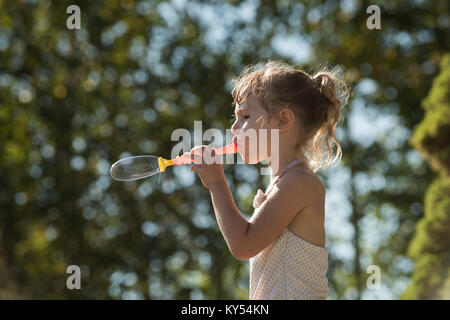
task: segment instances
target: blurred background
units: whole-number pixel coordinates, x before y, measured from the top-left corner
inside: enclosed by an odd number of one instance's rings
[[[159,179],[153,178],[124,183],[110,180],[109,166],[123,156],[145,154],[168,156],[175,144],[170,135],[177,128],[193,129],[194,120],[203,120],[203,128],[230,129],[232,110],[231,81],[246,65],[269,59],[281,59],[311,72],[319,66],[340,64],[345,67],[347,80],[353,87],[353,95],[342,115],[344,120],[337,133],[344,153],[340,164],[317,173],[326,187],[326,229],[329,254],[329,299],[450,299],[450,56],[450,21],[448,1],[288,1],[187,1],[109,0],[100,1],[0,0],[0,299],[248,299],[249,262],[236,260],[230,253],[216,223],[208,192],[188,166],[171,168]],[[251,203],[257,189],[267,187],[268,176],[259,175],[259,166],[224,165],[227,179],[239,209],[249,219],[253,211]],[[381,30],[368,30],[366,8],[373,3],[381,8]],[[66,7],[74,4],[81,8],[81,29],[68,31]],[[69,290],[66,286],[68,265],[81,267],[81,290]],[[380,289],[367,288],[368,266],[378,265],[382,274]]]

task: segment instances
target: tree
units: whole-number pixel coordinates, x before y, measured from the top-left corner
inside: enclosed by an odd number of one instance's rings
[[[344,111],[344,129],[340,137],[343,153],[343,170],[335,175],[344,181],[336,186],[346,196],[340,201],[336,201],[329,215],[346,207],[346,216],[353,232],[340,232],[340,237],[333,237],[328,242],[333,254],[330,261],[331,286],[335,288],[336,298],[398,298],[408,283],[413,263],[407,256],[406,251],[414,232],[414,226],[423,213],[421,201],[425,190],[432,178],[431,171],[408,142],[411,130],[424,117],[419,103],[425,96],[437,71],[440,59],[450,48],[449,25],[440,14],[448,11],[448,3],[434,1],[418,3],[403,1],[394,3],[386,1],[377,3],[381,9],[381,30],[369,30],[364,23],[369,16],[365,9],[374,3],[367,1],[349,2],[316,1],[300,6],[304,14],[299,21],[312,45],[311,66],[318,63],[341,64],[346,68],[348,80],[355,84],[352,101]],[[365,281],[369,275],[365,271],[369,265],[378,265],[381,271],[382,290],[368,290],[365,286]],[[337,255],[340,250],[333,250],[333,246],[348,246],[348,241],[352,241],[350,254]],[[371,134],[360,135],[352,128],[366,126]],[[336,181],[332,170],[324,175],[329,182]],[[339,228],[344,228],[342,221]]]
[[[418,223],[415,236],[409,248],[409,255],[417,261],[412,277],[412,282],[404,294],[405,299],[450,299],[450,239],[449,235],[450,225],[450,147],[449,143],[450,139],[450,53],[442,58],[440,74],[436,78],[430,91],[422,105],[425,111],[425,117],[416,128],[410,142],[423,156],[437,174],[436,178],[428,188],[424,199],[425,209],[425,215]]]
[[[232,111],[229,83],[246,65],[265,59],[283,59],[307,70],[315,64],[344,64],[348,81],[355,85],[354,98],[343,114],[344,122],[339,132],[344,154],[342,167],[318,173],[331,192],[333,181],[342,181],[337,191],[342,196],[326,215],[329,222],[340,211],[345,211],[334,230],[329,225],[327,243],[330,253],[330,298],[365,298],[364,280],[366,265],[380,265],[385,292],[396,298],[411,273],[405,250],[421,214],[423,193],[433,175],[407,142],[409,132],[424,116],[419,102],[425,97],[443,54],[450,50],[446,1],[406,1],[381,3],[381,30],[367,30],[366,25],[368,2],[339,1],[186,1],[184,6],[178,1],[76,1],[81,10],[81,30],[68,30],[66,25],[68,1],[0,1],[0,298],[200,298],[219,299],[248,297],[248,276],[246,265],[231,256],[213,218],[209,195],[185,167],[168,170],[161,178],[125,183],[111,181],[107,168],[119,158],[131,154],[149,154],[168,155],[175,142],[170,141],[171,132],[177,128],[192,129],[194,120],[203,119],[203,127],[229,128]],[[253,166],[225,166],[228,182],[242,212],[252,213],[251,200],[257,189],[267,182]],[[376,132],[376,119],[394,119],[390,126],[375,136],[357,136],[352,130],[351,114],[368,114],[367,131]],[[82,290],[69,290],[65,287],[68,265],[81,265]]]

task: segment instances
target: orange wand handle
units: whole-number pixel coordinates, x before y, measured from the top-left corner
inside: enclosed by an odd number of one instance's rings
[[[228,154],[233,154],[237,152],[237,144],[234,142],[231,144],[221,148],[214,148],[215,153],[219,155]],[[181,155],[174,158],[172,161],[174,165],[182,165],[189,164],[193,163],[193,160],[189,157],[185,155]]]
[[[236,142],[234,142],[224,147],[220,148],[214,148],[215,153],[219,155],[226,154],[235,154],[237,151],[237,146]]]

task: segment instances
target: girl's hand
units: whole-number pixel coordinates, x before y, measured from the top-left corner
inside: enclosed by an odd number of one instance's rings
[[[187,152],[186,155],[190,157],[194,160],[194,164],[190,166],[192,172],[197,172],[201,180],[203,185],[208,189],[214,184],[219,183],[226,183],[226,181],[222,165],[220,162],[220,156],[215,154],[214,150],[211,147],[204,145],[192,148],[191,152]]]

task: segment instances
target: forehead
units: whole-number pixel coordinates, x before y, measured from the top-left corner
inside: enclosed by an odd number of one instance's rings
[[[241,101],[241,105],[238,101],[238,103],[236,103],[236,106],[235,110],[243,110],[250,109],[257,106],[258,104],[257,98],[251,93],[244,99],[246,100]]]

